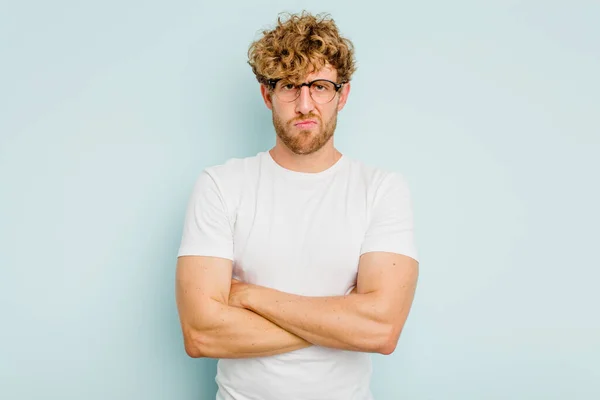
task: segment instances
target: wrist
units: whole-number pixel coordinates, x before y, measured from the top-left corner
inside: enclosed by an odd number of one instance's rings
[[[252,308],[253,300],[255,296],[255,294],[256,290],[257,292],[258,286],[254,285],[248,285],[246,292],[241,301],[241,304],[243,308],[250,310],[252,310]]]
[[[268,293],[274,291],[274,289],[262,286],[256,285],[250,285],[243,300],[242,306],[246,309],[258,313],[257,311],[260,307],[261,301],[269,301],[265,299],[268,295]]]

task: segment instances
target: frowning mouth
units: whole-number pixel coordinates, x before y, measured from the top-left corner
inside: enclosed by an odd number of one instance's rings
[[[294,126],[301,128],[309,128],[317,125],[316,121],[310,120],[306,120],[304,121],[300,121],[295,123]]]

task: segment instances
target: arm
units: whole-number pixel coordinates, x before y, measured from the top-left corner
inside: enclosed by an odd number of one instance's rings
[[[370,252],[361,256],[356,290],[347,296],[327,297],[309,297],[294,295],[259,286],[244,284],[234,284],[230,300],[232,304],[249,309],[313,344],[355,351],[374,352],[391,355],[395,348],[413,301],[418,275],[418,262],[410,257],[394,253],[378,252]]]
[[[186,352],[192,357],[227,358],[242,358],[274,355],[310,346],[310,343],[287,331],[251,311],[229,306],[228,302],[232,271],[232,260],[216,257],[186,256],[178,258],[176,278],[176,297]]]
[[[242,284],[246,290],[239,290],[237,285],[232,286],[233,298],[232,305],[245,306],[287,330],[314,344],[341,349],[389,354],[394,351],[413,301],[418,275],[418,263],[413,234],[413,223],[412,204],[408,184],[401,174],[391,173],[382,178],[377,189],[374,193],[371,219],[361,247],[356,291],[347,296],[310,298]]]

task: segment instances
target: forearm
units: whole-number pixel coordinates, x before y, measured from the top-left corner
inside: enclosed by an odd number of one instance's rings
[[[190,349],[193,356],[213,358],[243,358],[269,356],[288,352],[310,346],[312,344],[287,331],[261,316],[249,310],[233,307],[214,301],[201,319],[201,329],[192,329],[187,336],[190,343],[186,343],[186,349]]]
[[[290,294],[259,286],[252,288],[252,293],[247,297],[245,307],[266,318],[286,330],[316,345],[354,351],[375,352],[382,352],[393,333],[391,325],[383,318],[378,305],[376,293],[359,294],[353,293],[345,296],[325,297],[307,297]]]

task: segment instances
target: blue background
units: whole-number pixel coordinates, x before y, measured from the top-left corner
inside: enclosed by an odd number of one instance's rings
[[[595,1],[376,1],[349,3],[345,1],[69,1],[6,1],[0,17],[0,399],[214,399],[215,360],[193,360],[185,356],[174,298],[174,269],[186,202],[200,170],[233,157],[251,156],[275,144],[270,114],[260,99],[259,88],[246,61],[247,46],[284,11],[329,12],[356,47],[358,66],[348,104],[340,114],[335,144],[343,153],[373,165],[403,172],[412,188],[422,270],[414,306],[396,352],[391,356],[374,356],[373,392],[378,400],[600,399],[599,235],[600,213],[600,4]]]

